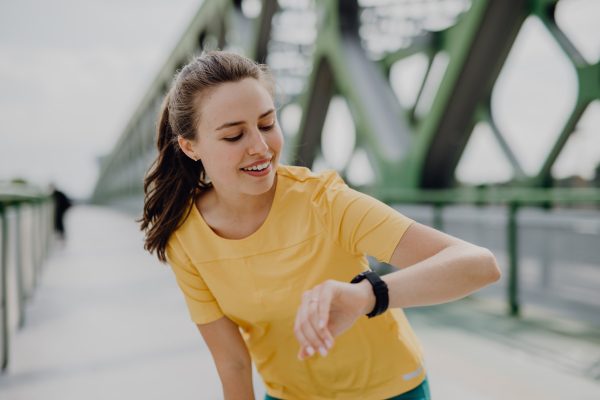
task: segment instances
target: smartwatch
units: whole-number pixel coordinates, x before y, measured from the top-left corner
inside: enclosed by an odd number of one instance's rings
[[[371,270],[362,272],[352,279],[350,283],[358,283],[365,279],[368,279],[372,286],[376,299],[375,307],[370,313],[366,315],[370,318],[374,317],[383,313],[388,309],[389,303],[389,297],[387,284],[382,280],[377,273]]]

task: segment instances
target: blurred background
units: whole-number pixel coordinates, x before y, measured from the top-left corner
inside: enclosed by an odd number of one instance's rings
[[[600,17],[600,0],[228,0],[25,0],[0,2],[0,161],[1,273],[0,399],[126,398],[222,398],[220,383],[210,354],[192,323],[171,271],[144,252],[137,223],[143,204],[143,177],[155,156],[155,123],[157,111],[176,71],[204,49],[222,49],[242,54],[269,65],[278,80],[278,118],[285,137],[284,162],[319,170],[336,169],[350,186],[381,199],[413,219],[493,251],[503,272],[502,280],[467,298],[450,304],[405,310],[424,347],[434,399],[600,399]],[[371,259],[372,268],[386,274],[395,268]],[[256,399],[264,397],[263,384],[255,373]]]

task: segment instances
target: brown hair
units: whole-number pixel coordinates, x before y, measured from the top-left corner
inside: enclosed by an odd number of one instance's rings
[[[166,262],[165,249],[170,237],[186,219],[191,210],[190,203],[197,189],[204,190],[212,186],[207,177],[201,160],[195,162],[182,152],[177,142],[178,136],[193,141],[197,139],[197,130],[200,118],[199,105],[204,97],[223,83],[236,82],[246,78],[253,78],[264,84],[274,101],[276,96],[275,81],[267,65],[259,64],[248,58],[234,53],[216,50],[204,53],[190,62],[175,76],[172,85],[163,102],[157,121],[157,141],[158,155],[152,164],[145,178],[144,185],[145,200],[140,229],[146,233],[144,248],[151,253],[156,252],[160,261]]]

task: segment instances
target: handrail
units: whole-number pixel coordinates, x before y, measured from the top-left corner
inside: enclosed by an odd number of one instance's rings
[[[502,204],[508,206],[507,237],[507,249],[509,260],[507,294],[509,315],[518,316],[520,312],[520,306],[518,292],[518,233],[517,214],[520,207],[527,206],[549,207],[555,204],[597,203],[600,209],[600,188],[543,188],[521,187],[474,187],[472,188],[430,189],[410,189],[388,188],[379,189],[374,195],[384,202],[390,204],[429,204],[434,206],[434,227],[439,230],[443,230],[442,223],[442,210],[445,205],[466,204],[480,206]]]
[[[14,184],[0,183],[0,223],[1,227],[0,256],[0,267],[2,284],[0,290],[0,316],[3,327],[0,333],[0,346],[1,350],[0,365],[0,372],[4,371],[8,365],[10,320],[9,319],[9,310],[14,299],[9,298],[9,279],[8,268],[9,253],[14,248],[18,254],[11,255],[15,261],[16,305],[18,317],[18,327],[22,327],[24,323],[25,302],[28,296],[36,285],[43,261],[46,257],[51,246],[54,229],[53,216],[54,210],[52,197],[35,187],[25,184]],[[22,232],[24,207],[29,207],[30,211],[31,233],[28,238],[24,238]],[[23,240],[28,240],[32,242],[28,248],[31,253],[28,258],[32,262],[26,266],[23,260],[24,252]],[[12,236],[10,227],[11,223],[9,216],[15,213],[14,230]],[[28,286],[25,278],[27,272],[31,278]]]
[[[458,204],[468,204],[515,203],[533,205],[547,203],[565,203],[600,202],[600,188],[545,188],[523,187],[488,187],[480,188],[474,187],[472,188],[433,189],[416,189],[382,188],[377,191],[376,195],[382,202],[391,203],[397,202],[404,203]]]

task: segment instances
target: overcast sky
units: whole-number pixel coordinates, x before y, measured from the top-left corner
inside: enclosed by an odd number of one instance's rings
[[[43,186],[52,180],[70,196],[85,197],[91,193],[98,175],[97,156],[108,153],[158,71],[200,6],[201,0],[0,0],[0,181],[19,177]]]

